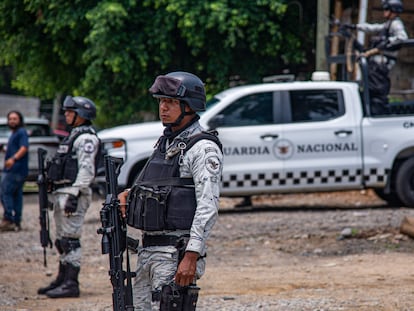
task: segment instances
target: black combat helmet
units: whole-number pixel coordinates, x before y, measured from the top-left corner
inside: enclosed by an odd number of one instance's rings
[[[165,97],[178,99],[187,103],[193,111],[205,111],[206,107],[206,97],[204,85],[200,78],[193,74],[181,71],[168,73],[167,75],[159,75],[149,90],[154,97]]]
[[[77,96],[74,97],[70,96],[66,96],[63,106],[63,110],[72,110],[76,112],[79,116],[87,120],[92,120],[96,118],[96,107],[93,101],[85,97]]]
[[[403,11],[403,5],[401,0],[382,0],[382,5],[384,10],[390,10],[391,12],[398,13],[402,13]]]

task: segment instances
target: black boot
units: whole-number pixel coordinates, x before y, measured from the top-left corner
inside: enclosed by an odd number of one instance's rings
[[[45,293],[50,298],[60,298],[75,297],[79,297],[80,293],[79,288],[78,276],[80,271],[80,267],[76,267],[70,264],[66,264],[66,270],[64,282],[59,286]]]
[[[49,286],[43,287],[38,289],[37,293],[41,295],[46,294],[46,292],[55,288],[59,286],[63,283],[65,276],[65,269],[66,265],[65,265],[60,262],[59,263],[59,268],[57,278],[48,285]]]

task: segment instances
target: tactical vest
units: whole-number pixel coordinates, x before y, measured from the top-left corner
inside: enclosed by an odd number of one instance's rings
[[[73,149],[73,145],[76,139],[81,135],[87,133],[91,134],[96,135],[95,130],[91,127],[80,127],[78,131],[75,135],[70,135],[61,142],[55,155],[52,159],[47,166],[47,174],[48,178],[53,184],[57,186],[62,185],[68,185],[73,183],[76,179],[78,172],[78,162],[77,158],[76,153]],[[98,153],[95,159],[95,163],[99,156],[99,149]]]
[[[384,25],[384,27],[376,36],[372,36],[370,40],[370,49],[378,47],[380,45],[388,40],[389,35],[389,31],[392,23],[394,19],[392,20],[387,20]]]
[[[159,145],[146,164],[129,193],[128,199],[127,222],[131,227],[147,231],[178,230],[190,230],[197,206],[195,194],[194,182],[192,178],[183,178],[179,177],[179,170],[182,159],[185,153],[197,142],[202,139],[208,139],[214,141],[220,148],[222,148],[216,132],[203,132],[192,137],[179,139],[166,152],[162,152]]]

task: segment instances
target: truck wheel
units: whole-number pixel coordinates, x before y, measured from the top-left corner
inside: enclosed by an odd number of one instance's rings
[[[373,189],[376,195],[381,199],[387,202],[387,205],[391,207],[400,207],[404,205],[402,202],[399,198],[397,194],[393,192],[388,194],[384,193],[384,189],[380,188],[375,188],[377,189]]]
[[[396,180],[396,191],[400,199],[406,207],[414,207],[414,156],[402,163],[397,173]]]

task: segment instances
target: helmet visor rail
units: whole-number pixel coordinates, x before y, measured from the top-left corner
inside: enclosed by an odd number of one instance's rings
[[[184,97],[185,94],[187,90],[180,80],[170,77],[162,75],[156,77],[156,79],[154,83],[149,90],[153,95],[157,95],[159,96],[164,95],[170,97]]]
[[[64,110],[69,109],[76,108],[76,104],[74,100],[73,101],[73,97],[68,95],[69,96],[66,96],[63,104],[63,108]]]

